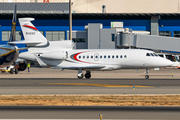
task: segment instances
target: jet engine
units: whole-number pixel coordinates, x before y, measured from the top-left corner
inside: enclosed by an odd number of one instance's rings
[[[24,62],[20,62],[16,64],[16,65],[18,69],[18,71],[23,71],[27,68],[27,64]]]
[[[52,52],[49,52],[41,54],[40,57],[48,59],[62,60],[63,60],[67,59],[68,55],[68,52],[66,51],[56,51]]]

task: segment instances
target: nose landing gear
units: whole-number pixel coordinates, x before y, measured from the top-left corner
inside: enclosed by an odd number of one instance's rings
[[[145,79],[149,79],[149,74],[148,76],[149,70],[147,68],[146,71]]]
[[[82,72],[82,69],[79,69],[78,71],[78,75],[77,76],[79,79],[83,79],[84,76]],[[91,78],[91,72],[90,71],[86,71],[85,78],[87,79]]]
[[[84,76],[82,72],[82,69],[80,69],[79,68],[77,77],[80,79],[82,79]]]

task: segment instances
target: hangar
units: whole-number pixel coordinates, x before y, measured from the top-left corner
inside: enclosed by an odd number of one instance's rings
[[[176,46],[179,42],[178,39],[180,36],[180,17],[179,13],[160,13],[156,12],[150,13],[111,13],[113,12],[106,13],[102,13],[98,12],[96,13],[92,12],[92,13],[87,12],[85,13],[73,11],[73,20],[72,25],[73,35],[73,39],[75,42],[75,49],[88,48],[97,48],[101,43],[100,48],[105,49],[120,48],[116,40],[112,40],[113,38],[113,34],[118,32],[116,31],[118,30],[120,33],[121,29],[117,29],[113,29],[110,22],[123,22],[123,28],[133,29],[131,30],[135,31],[149,31],[151,35],[156,35],[169,37],[168,41],[174,39],[171,37],[176,37]],[[7,43],[9,34],[11,27],[11,21],[14,5],[16,4],[17,8],[18,18],[27,17],[32,17],[36,19],[36,20],[32,22],[37,28],[47,39],[52,41],[68,39],[69,23],[68,11],[69,7],[67,2],[60,3],[4,3],[0,3],[0,44],[4,44]],[[16,40],[24,40],[19,24],[17,24],[16,31],[17,29],[16,36]],[[170,48],[165,50],[172,52]],[[180,52],[178,48],[175,52]],[[97,36],[93,36],[93,34],[97,34]]]

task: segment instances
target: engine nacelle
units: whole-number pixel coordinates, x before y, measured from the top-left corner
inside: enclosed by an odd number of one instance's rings
[[[21,63],[21,62],[17,64],[16,63],[18,70],[19,71],[23,71],[27,68],[27,64],[24,62]]]
[[[63,60],[67,59],[68,55],[68,52],[66,51],[56,51],[52,52],[49,52],[41,54],[40,57],[48,59],[62,60]]]

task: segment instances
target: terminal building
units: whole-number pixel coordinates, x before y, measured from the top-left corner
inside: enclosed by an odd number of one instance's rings
[[[180,53],[180,8],[180,1],[174,0],[153,0],[128,0],[111,0],[113,1],[105,0],[98,1],[78,0],[72,0],[72,10],[73,14],[72,27],[72,38],[75,43],[74,49],[110,49],[131,48],[135,48],[152,49],[161,52]],[[9,36],[11,28],[11,22],[13,10],[16,3],[17,9],[18,18],[27,17],[32,17],[36,19],[32,22],[36,27],[48,40],[52,41],[61,40],[65,40],[69,39],[69,5],[68,0],[2,0],[0,2],[0,44],[6,44],[9,39]],[[16,40],[24,40],[19,23],[17,23],[16,32]]]

